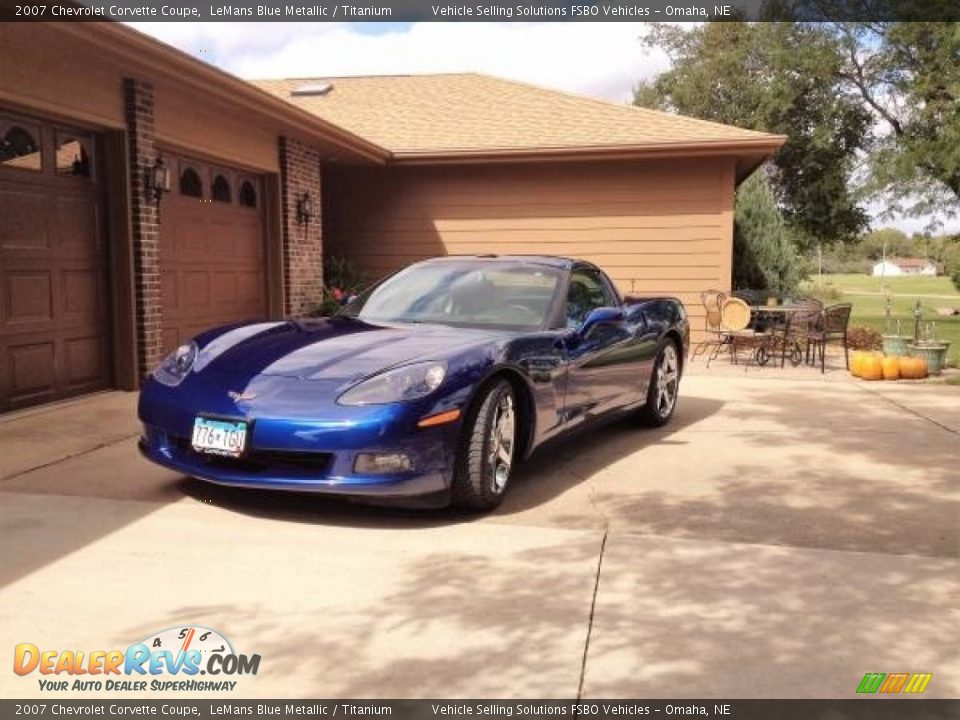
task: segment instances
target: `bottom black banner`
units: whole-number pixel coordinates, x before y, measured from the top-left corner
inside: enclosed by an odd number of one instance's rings
[[[628,717],[664,718],[716,718],[746,720],[935,720],[960,718],[960,700],[878,699],[863,698],[847,700],[426,700],[290,700],[286,699],[226,700],[0,700],[0,718],[93,717],[123,717],[194,718],[224,720],[243,718],[312,718],[316,719],[382,717],[416,720],[430,718],[581,718],[585,720],[621,720]]]

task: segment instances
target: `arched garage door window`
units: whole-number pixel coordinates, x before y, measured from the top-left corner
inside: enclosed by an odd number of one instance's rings
[[[202,182],[199,173],[191,167],[186,167],[182,172],[180,177],[179,184],[180,194],[185,196],[203,198],[203,191]]]
[[[41,171],[42,167],[41,148],[38,140],[40,132],[32,133],[20,125],[12,125],[3,134],[0,144],[0,165],[24,170]]]
[[[257,194],[253,184],[246,179],[242,184],[240,189],[239,198],[240,205],[250,208],[256,208],[257,204]]]
[[[212,185],[212,200],[219,202],[231,203],[232,199],[231,187],[227,179],[222,174],[217,174]]]

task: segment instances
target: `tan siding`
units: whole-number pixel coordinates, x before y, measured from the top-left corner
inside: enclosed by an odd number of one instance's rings
[[[282,130],[190,88],[158,80],[155,71],[148,67],[138,67],[114,55],[111,50],[60,30],[55,23],[0,23],[0,86],[0,103],[28,113],[42,114],[53,113],[65,118],[108,128],[124,129],[123,78],[132,76],[155,84],[155,132],[160,142],[267,172],[274,172],[278,169],[277,136]]]
[[[231,163],[273,173],[279,169],[277,144],[278,128],[253,123],[247,115],[239,114],[236,110],[186,92],[181,88],[161,83],[156,86],[155,125],[158,139],[161,143],[178,147],[189,152],[199,153]]]
[[[625,294],[666,294],[678,296],[687,305],[695,331],[704,325],[698,294],[708,288],[729,289],[732,248],[733,160],[700,160],[679,162],[584,163],[543,166],[485,166],[429,168],[331,169],[327,186],[329,214],[326,241],[328,254],[350,257],[371,281],[422,258],[451,254],[499,253],[560,255],[591,260],[606,270]]]

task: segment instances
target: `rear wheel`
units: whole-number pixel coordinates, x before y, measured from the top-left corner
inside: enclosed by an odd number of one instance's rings
[[[476,410],[468,419],[455,470],[452,491],[452,501],[455,506],[474,511],[488,511],[497,507],[501,502],[508,485],[514,461],[517,431],[516,424],[516,402],[514,390],[507,380],[498,380],[485,389],[476,406]]]
[[[679,355],[675,341],[667,340],[660,349],[655,361],[653,374],[648,390],[646,404],[638,411],[637,419],[642,424],[654,427],[664,426],[671,418],[677,403],[679,391],[680,369]]]

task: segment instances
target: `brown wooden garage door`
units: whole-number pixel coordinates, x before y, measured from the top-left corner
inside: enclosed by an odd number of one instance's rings
[[[163,340],[167,352],[205,329],[229,323],[267,318],[266,269],[263,213],[262,178],[245,172],[181,157],[166,155],[164,160],[173,170],[172,191],[162,200],[160,217],[163,308]]]
[[[109,387],[111,377],[108,347],[108,297],[105,269],[106,254],[97,177],[96,136],[53,124],[0,113],[0,412]]]

